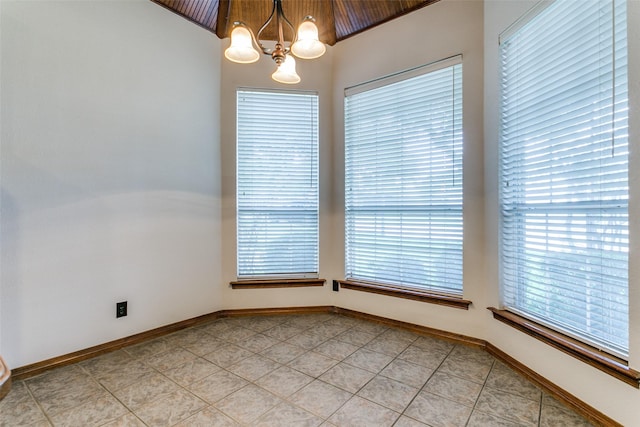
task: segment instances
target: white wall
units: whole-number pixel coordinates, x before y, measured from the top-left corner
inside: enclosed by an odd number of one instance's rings
[[[631,426],[640,426],[640,391],[499,322],[489,320],[487,340],[553,382],[624,425]],[[497,185],[499,104],[498,67],[498,35],[519,17],[535,4],[536,0],[486,0],[484,13],[485,29],[485,159],[487,214],[487,266],[489,303],[495,306],[499,305],[498,274],[498,206]],[[629,0],[628,14],[629,42],[630,144],[631,150],[630,169],[630,270],[630,366],[640,370],[640,271],[636,261],[640,252],[640,225],[637,220],[640,214],[640,153],[637,148],[640,137],[640,81],[637,77],[640,73],[640,0]]]
[[[330,213],[333,207],[332,194],[332,175],[333,167],[331,163],[332,143],[332,82],[331,69],[333,49],[329,47],[321,58],[313,60],[297,60],[297,71],[301,78],[301,83],[294,85],[285,85],[272,81],[271,76],[276,67],[271,57],[264,55],[254,64],[237,64],[224,59],[222,63],[221,104],[222,214],[222,231],[224,251],[222,253],[222,283],[225,308],[290,307],[326,305],[330,303],[331,279],[343,274],[339,270],[335,272],[336,254],[332,252],[332,241],[335,236],[331,231]],[[319,197],[320,201],[319,224],[320,233],[319,276],[329,282],[323,287],[268,289],[231,289],[228,282],[237,280],[236,235],[236,150],[236,92],[239,87],[248,88],[274,88],[284,90],[307,90],[316,92],[319,97]],[[222,50],[226,49],[229,43],[228,38],[222,42]]]
[[[353,85],[459,54],[463,54],[463,92],[464,171],[463,184],[464,206],[464,298],[474,301],[469,311],[342,289],[334,298],[334,305],[480,338],[484,336],[483,320],[487,317],[484,272],[483,245],[484,210],[483,199],[483,153],[482,149],[483,119],[482,113],[483,91],[483,4],[481,0],[444,0],[341,42],[334,47],[334,144],[333,169],[336,204],[333,250],[341,255],[338,260],[340,276],[344,276],[344,216],[343,212],[344,200],[344,106],[344,89]]]
[[[220,71],[220,41],[211,34],[149,1],[1,1],[1,130],[0,134],[1,234],[1,334],[0,351],[11,367],[21,366],[220,309],[222,305],[219,289],[220,263],[219,93]],[[115,303],[128,300],[129,317],[115,319]]]

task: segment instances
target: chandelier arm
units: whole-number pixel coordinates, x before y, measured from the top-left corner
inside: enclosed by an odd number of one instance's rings
[[[274,0],[272,10],[268,18],[255,35],[254,39],[259,47],[260,47],[264,54],[271,55],[273,50],[265,47],[260,40],[262,33],[272,21],[274,16],[277,13],[276,0]]]
[[[282,7],[282,0],[274,0],[274,4],[277,4],[277,13],[278,25],[279,41],[283,46],[285,53],[289,54],[291,46],[297,41],[297,32],[294,26],[288,19],[284,13]],[[284,47],[285,42],[284,39],[284,30],[280,20],[284,21],[291,31],[292,37],[291,41],[288,47]]]

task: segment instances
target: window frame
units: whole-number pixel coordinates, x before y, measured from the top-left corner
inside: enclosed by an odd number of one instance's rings
[[[525,285],[507,285],[505,281],[505,257],[513,256],[513,252],[505,253],[505,238],[503,234],[505,230],[506,215],[504,205],[505,184],[504,167],[504,151],[505,138],[503,126],[505,98],[503,78],[504,69],[500,67],[501,86],[500,97],[500,135],[499,156],[500,172],[498,176],[499,193],[500,235],[499,243],[500,247],[500,305],[501,309],[490,308],[496,318],[546,342],[551,343],[556,347],[583,360],[587,359],[595,366],[605,359],[616,369],[628,370],[628,367],[619,368],[626,363],[628,355],[628,332],[626,352],[614,346],[608,346],[597,340],[586,338],[582,332],[576,333],[571,327],[564,327],[557,321],[550,321],[509,302],[505,296],[505,292],[509,289],[520,289],[515,286],[527,286]],[[549,9],[555,2],[541,2],[525,14],[500,35],[500,59],[503,66],[505,62],[502,58],[502,43],[508,40],[533,20]],[[617,121],[616,92],[617,88],[616,81],[614,76],[612,92],[613,96],[613,118]],[[616,18],[613,18],[613,30],[614,38],[612,52],[616,51],[616,39],[615,32]],[[627,179],[627,192],[624,206],[627,210],[627,237],[628,235],[628,176]],[[613,148],[617,137],[617,126],[613,126],[616,130],[612,132]],[[630,382],[637,387],[638,381],[636,372]],[[617,75],[615,54],[612,54],[614,73]],[[523,208],[527,211],[523,215],[537,207],[529,205]],[[612,16],[616,16],[615,0],[612,3]],[[580,352],[574,352],[571,348],[581,347]],[[602,207],[607,203],[601,202],[599,209],[607,209]],[[627,281],[627,308],[628,306],[628,279]],[[564,212],[574,212],[567,207]],[[623,199],[615,200],[618,204]],[[628,153],[626,158],[628,170]],[[627,243],[627,259],[628,257],[628,241]],[[554,286],[550,282],[547,286]]]
[[[345,91],[345,230],[345,280],[339,281],[342,288],[375,293],[439,304],[459,308],[468,309],[471,301],[463,299],[463,208],[464,202],[462,196],[463,190],[463,149],[464,145],[463,100],[463,69],[462,55],[455,56],[348,88]],[[459,155],[458,160],[454,162],[454,167],[458,168],[455,174],[459,192],[459,201],[455,209],[451,208],[447,212],[458,212],[460,226],[459,241],[459,287],[446,289],[428,284],[420,285],[400,283],[396,280],[379,280],[353,273],[349,263],[350,239],[349,235],[350,219],[349,188],[350,182],[348,158],[349,154],[349,108],[348,104],[350,96],[408,81],[416,77],[425,77],[436,72],[450,69],[453,76],[450,94],[459,96],[450,111],[455,137],[450,141],[455,147],[452,152]],[[439,211],[430,210],[430,216]]]
[[[291,287],[324,286],[325,279],[319,279],[319,233],[320,223],[319,188],[320,184],[319,171],[319,150],[320,134],[319,125],[320,97],[317,91],[301,90],[290,90],[238,87],[236,91],[236,156],[235,192],[236,200],[235,206],[236,234],[236,274],[237,280],[230,282],[232,288],[239,289]],[[285,96],[289,95],[305,97],[313,101],[310,117],[314,120],[307,130],[313,135],[305,144],[311,144],[315,152],[311,155],[310,164],[314,170],[310,173],[314,177],[315,195],[315,210],[306,209],[307,212],[315,211],[315,237],[314,261],[314,271],[288,271],[272,273],[262,271],[256,274],[242,274],[240,252],[242,247],[241,238],[241,223],[240,216],[243,209],[240,206],[242,199],[240,195],[241,187],[240,183],[242,162],[240,158],[242,154],[240,149],[241,139],[240,98],[243,93],[250,95],[277,96]],[[260,112],[269,114],[272,121],[279,121],[279,125],[283,125],[288,122],[282,119],[282,110],[270,111],[265,109]],[[266,134],[273,132],[274,125],[270,127],[269,123],[263,123],[263,127]],[[293,181],[293,177],[288,178]]]

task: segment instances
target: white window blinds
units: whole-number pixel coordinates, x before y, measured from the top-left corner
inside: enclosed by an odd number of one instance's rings
[[[347,90],[345,102],[345,134],[346,278],[462,295],[462,71],[461,57],[444,62]]]
[[[581,1],[556,1],[532,12],[501,37],[501,139],[500,158],[501,244],[501,277],[504,306],[600,348],[624,357],[628,351],[628,184],[626,3],[622,0],[585,0]]]
[[[317,277],[318,269],[318,98],[316,94],[302,93],[238,90],[237,95],[237,252],[238,278]]]

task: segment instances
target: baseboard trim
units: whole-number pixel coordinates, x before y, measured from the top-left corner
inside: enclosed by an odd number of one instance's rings
[[[220,318],[259,315],[283,315],[325,313],[334,313],[413,331],[420,334],[436,337],[460,344],[482,348],[542,389],[556,399],[569,407],[596,425],[608,427],[617,427],[622,425],[548,380],[487,341],[476,338],[357,311],[334,306],[311,306],[307,307],[258,308],[222,310],[171,324],[96,346],[14,369],[10,380],[17,381],[26,379],[56,368],[75,363],[117,350],[127,346],[139,343]]]
[[[297,314],[325,312],[333,311],[333,306],[315,306],[311,307],[258,308],[248,309],[222,310],[160,327],[147,331],[67,354],[20,367],[13,370],[13,381],[23,380],[40,374],[49,370],[72,364],[118,350],[122,348],[166,335],[190,327],[215,320],[219,318],[237,316],[266,315]]]

